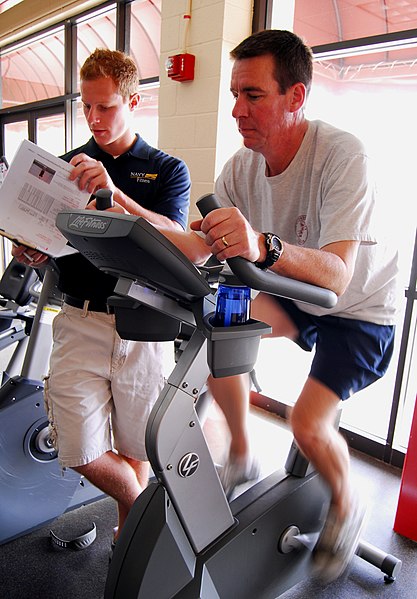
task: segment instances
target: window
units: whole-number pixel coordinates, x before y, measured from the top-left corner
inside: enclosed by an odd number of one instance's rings
[[[16,5],[20,3],[23,0],[3,0],[1,1],[0,2],[0,14],[11,8]]]
[[[319,45],[389,34],[396,32],[403,32],[417,27],[417,17],[416,4],[414,0],[390,0],[380,1],[372,0],[357,2],[350,0],[299,0],[286,2],[273,2],[273,21],[280,18],[281,4],[289,4],[294,5],[294,31],[308,41],[309,45],[314,47]]]
[[[138,66],[141,82],[139,91],[141,98],[139,106],[133,115],[136,130],[151,144],[156,145],[158,137],[158,107],[161,0],[136,0],[132,2],[127,1],[114,3],[105,2],[102,6],[71,19],[49,31],[31,37],[0,51],[0,69],[2,92],[0,111],[1,128],[0,148],[10,162],[20,141],[26,137],[46,147],[62,146],[64,151],[84,143],[90,135],[77,97],[79,93],[79,70],[86,58],[96,47],[116,48],[117,41],[121,39]],[[22,112],[29,103],[33,111],[60,105],[61,116],[55,115],[36,127],[21,127]],[[77,60],[72,63],[71,56],[76,56]],[[75,39],[75,49],[71,46]],[[7,113],[2,113],[2,109],[7,109]]]
[[[79,79],[79,72],[82,65],[88,56],[97,48],[107,48],[112,50],[116,49],[116,11],[115,7],[103,9],[78,20],[76,25],[77,33],[77,82],[76,91],[79,91],[80,84]]]
[[[52,32],[27,41],[10,49],[1,52],[0,61],[0,69],[2,81],[2,91],[0,108],[7,108],[19,106],[23,104],[60,96],[64,93],[64,28],[60,27]]]
[[[138,66],[141,81],[152,78],[157,80],[159,76],[160,41],[161,9],[161,0],[157,0],[150,2],[147,0],[143,0],[132,3],[131,7],[131,11],[129,32],[130,46],[130,54]]]
[[[158,83],[140,85],[139,92],[140,99],[138,108],[133,112],[133,120],[135,132],[139,133],[150,145],[157,146],[158,144],[158,109],[159,87],[159,83]]]
[[[381,37],[381,3],[369,3],[375,12],[368,19],[358,20],[356,29],[350,20],[351,14],[340,10],[339,37],[348,39],[366,36],[366,40],[359,40],[355,43],[330,45],[313,48],[315,57],[314,83],[307,107],[307,116],[328,121],[357,135],[369,150],[375,165],[381,225],[386,224],[385,233],[388,241],[399,249],[399,282],[400,298],[396,350],[387,374],[381,380],[358,394],[343,407],[342,426],[383,442],[387,441],[394,393],[405,304],[405,289],[408,283],[417,218],[416,203],[409,201],[414,189],[414,140],[417,135],[417,117],[408,110],[399,110],[398,106],[412,106],[417,86],[417,34],[409,31],[409,26],[417,25],[417,17],[412,18],[410,3],[404,1],[398,9],[396,18],[386,2],[385,21],[386,31],[396,35]],[[400,412],[404,415],[411,412],[417,388],[415,383],[408,386],[408,399],[403,397]],[[294,29],[298,34],[306,34],[300,11],[305,2],[296,2]],[[405,434],[398,432],[396,448],[403,451],[406,447]],[[405,430],[410,427],[406,417],[398,424]],[[346,3],[332,3],[336,7],[343,7]],[[326,24],[326,18],[322,13],[322,21]],[[350,17],[346,23],[342,16]],[[397,34],[406,29],[404,35]]]
[[[133,114],[135,132],[139,133],[148,143],[154,146],[158,145],[158,114],[159,80],[160,39],[161,7],[162,0],[156,0],[152,2],[142,0],[132,3],[131,10],[129,31],[130,49],[130,54],[138,66],[142,83],[139,90],[140,100],[138,108]]]
[[[39,146],[56,155],[60,155],[65,152],[64,137],[63,133],[65,126],[65,116],[63,111],[51,110],[40,111],[35,121],[36,131],[35,129],[36,142]]]
[[[400,252],[399,287],[400,291],[396,351],[385,377],[344,404],[341,426],[361,439],[357,445],[384,459],[401,462],[400,452],[405,451],[417,388],[415,377],[410,375],[410,368],[417,362],[412,350],[415,343],[415,309],[409,330],[403,332],[410,336],[403,382],[398,383],[397,370],[405,307],[405,290],[409,281],[417,219],[414,174],[414,141],[417,135],[417,117],[412,110],[417,82],[417,16],[416,3],[411,1],[355,2],[348,0],[270,0],[265,3],[259,2],[257,18],[261,26],[292,29],[312,47],[315,59],[313,88],[305,109],[308,119],[321,119],[356,134],[365,144],[373,158],[379,191],[380,225],[384,225],[387,238]],[[285,340],[279,340],[277,346],[272,348],[273,340],[267,340],[258,364],[267,364],[265,372],[258,373],[265,394],[286,405],[296,401],[303,380],[308,373],[311,358]],[[271,352],[276,359],[296,364],[292,370],[286,367],[278,379],[271,374]],[[264,13],[260,8],[264,3]]]
[[[11,162],[17,150],[20,143],[23,139],[28,139],[29,135],[29,126],[28,117],[26,116],[20,116],[19,120],[16,119],[10,122],[5,122],[3,127],[4,145],[6,149],[4,153],[8,162]]]

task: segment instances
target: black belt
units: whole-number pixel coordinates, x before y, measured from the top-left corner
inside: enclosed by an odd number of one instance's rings
[[[110,314],[114,314],[114,307],[109,305],[103,301],[87,300],[76,298],[70,295],[64,294],[64,302],[69,305],[76,308],[84,309],[86,300],[88,301],[87,311],[90,311],[106,313]]]

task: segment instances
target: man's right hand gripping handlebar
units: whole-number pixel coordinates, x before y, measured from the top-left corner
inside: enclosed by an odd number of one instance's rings
[[[267,270],[263,271],[250,262],[241,257],[234,257],[227,260],[227,262],[233,272],[244,285],[263,292],[294,300],[300,301],[320,306],[326,308],[331,308],[335,306],[337,302],[337,296],[333,291],[282,276]],[[208,194],[201,197],[197,202],[197,206],[203,217],[213,210],[220,208],[222,207],[214,194]]]

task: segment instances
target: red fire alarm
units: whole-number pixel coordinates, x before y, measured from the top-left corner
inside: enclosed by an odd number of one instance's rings
[[[192,81],[194,78],[195,56],[192,54],[187,53],[177,54],[179,55],[170,56],[166,61],[166,68],[168,76],[169,77],[177,81]]]

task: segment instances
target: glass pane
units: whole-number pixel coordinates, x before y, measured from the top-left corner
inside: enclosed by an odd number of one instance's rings
[[[402,371],[398,372],[402,377],[402,384],[400,392],[400,397],[399,408],[395,430],[394,445],[395,449],[405,450],[408,445],[412,420],[417,393],[417,378],[416,374],[417,370],[417,293],[413,293],[412,286],[416,287],[416,281],[412,281],[415,274],[413,267],[410,271],[410,280],[408,288],[408,300],[411,304],[411,314],[407,313],[407,318],[405,324],[409,326],[408,333],[407,347],[405,353],[403,366],[401,363]],[[414,250],[414,260],[417,260],[417,234]]]
[[[102,10],[90,15],[84,20],[77,22],[77,61],[78,65],[77,72],[77,92],[80,88],[79,83],[79,71],[88,56],[97,48],[108,48],[114,51],[116,42],[116,9],[114,6],[109,9]]]
[[[36,132],[37,144],[42,148],[57,156],[62,155],[65,151],[65,115],[62,113],[59,114],[55,114],[36,119]]]
[[[86,143],[91,136],[91,133],[87,124],[83,111],[81,100],[77,98],[76,105],[76,115],[73,136],[73,142],[72,147],[76,148]]]
[[[26,120],[4,124],[4,149],[6,158],[9,164],[10,164],[13,159],[18,147],[23,139],[28,139],[28,121]],[[0,271],[0,276],[2,275],[11,258],[12,243],[7,239],[2,237],[0,256],[1,254]]]
[[[344,403],[342,425],[385,442],[387,434],[394,389],[405,304],[405,291],[409,277],[417,218],[417,204],[414,200],[416,186],[414,141],[417,135],[417,115],[400,107],[413,106],[417,84],[417,46],[354,55],[316,60],[314,68],[314,83],[306,108],[306,118],[327,121],[358,136],[364,143],[373,159],[378,185],[378,208],[380,224],[387,238],[399,251],[399,308],[395,352],[387,373],[383,378]],[[265,395],[291,405],[297,397],[304,379],[308,373],[311,356],[294,348],[286,340],[263,340],[256,367],[261,386]],[[406,395],[402,402],[397,434],[397,445],[405,444],[417,388],[416,377],[410,375]],[[277,375],[271,365],[272,355],[274,364],[286,364]],[[416,357],[409,360],[415,365]]]
[[[0,14],[8,10],[14,6],[18,4],[24,0],[2,0],[4,1],[0,2]]]
[[[385,0],[384,2],[373,0],[366,2],[353,2],[351,0],[295,0],[295,10],[294,31],[305,39],[309,45],[313,46],[401,31],[417,28],[417,17],[416,4],[414,0]],[[273,19],[278,19],[281,0],[274,0]]]
[[[417,115],[410,111],[399,110],[399,106],[413,106],[417,84],[417,46],[406,50],[397,50],[379,54],[365,54],[347,59],[336,58],[316,61],[314,68],[314,81],[306,110],[307,118],[319,118],[354,133],[365,143],[375,163],[382,226],[388,214],[387,232],[391,235],[396,234],[396,240],[402,257],[401,282],[403,289],[407,285],[417,217],[417,203],[409,200],[415,193],[415,161],[414,140],[417,134]]]
[[[10,164],[13,159],[18,147],[23,139],[29,139],[28,126],[28,121],[26,120],[10,123],[6,123],[4,126],[4,142],[5,154],[6,158]]]
[[[310,370],[313,354],[304,351],[291,340],[284,338],[270,339],[266,338],[261,340],[255,368],[257,380],[261,388],[261,392],[264,396],[283,403],[289,406],[293,406],[301,392]]]
[[[64,93],[64,33],[62,27],[53,32],[21,44],[1,53],[0,64],[2,83],[2,93],[0,97],[0,108],[7,108],[35,101],[59,96]]]
[[[378,183],[380,221],[390,242],[399,249],[399,313],[397,323],[396,346],[390,367],[384,378],[358,394],[344,404],[342,425],[384,442],[387,434],[394,389],[405,306],[405,292],[411,267],[417,212],[415,196],[415,154],[413,141],[417,133],[417,119],[416,114],[400,107],[413,106],[417,81],[417,47],[412,45],[415,40],[410,38],[405,45],[400,42],[384,48],[339,50],[338,55],[316,56],[313,88],[307,104],[306,115],[311,119],[318,118],[350,131],[362,139],[373,157]],[[291,28],[292,24],[289,15],[294,12],[294,31],[312,46],[409,30],[417,28],[417,7],[414,1],[393,1],[359,3],[348,0],[271,0],[273,4],[272,26]],[[416,361],[414,335],[417,334],[415,327],[410,332],[410,371],[406,376],[396,431],[396,447],[402,449],[406,447],[417,387],[415,372]],[[290,359],[301,365],[299,369],[286,370],[278,384],[267,371],[260,373],[266,388],[265,394],[291,405],[299,392],[298,380],[306,375],[308,367],[305,355],[291,355]],[[269,344],[276,343],[273,363],[284,361],[289,351],[285,341],[268,340]],[[265,359],[273,353],[265,348]]]
[[[405,373],[404,386],[404,399],[401,403],[400,407],[399,416],[397,421],[394,447],[398,447],[401,449],[407,449],[416,398],[417,386],[416,374],[417,370],[417,305],[414,309],[412,325],[410,331],[409,362],[408,369]]]
[[[131,5],[130,51],[130,54],[135,61],[138,67],[141,80],[152,77],[159,77],[160,43],[161,19],[161,0],[152,1],[150,0],[138,0]]]
[[[140,100],[138,108],[133,113],[133,121],[132,125],[136,133],[139,133],[141,137],[151,145],[157,148],[158,140],[158,111],[159,85],[155,85],[151,86],[141,86],[139,89]]]
[[[400,257],[399,287],[401,312],[398,319],[396,351],[388,371],[384,378],[357,394],[344,405],[342,425],[370,434],[382,440],[386,438],[394,387],[405,302],[404,291],[408,283],[417,217],[417,203],[409,201],[415,195],[415,154],[413,141],[417,135],[417,116],[397,107],[413,105],[417,86],[417,48],[405,50],[398,50],[378,55],[372,54],[363,54],[348,60],[338,58],[315,62],[314,83],[306,112],[308,118],[319,118],[357,135],[364,142],[372,157],[377,179],[380,223],[388,240],[398,248]]]

